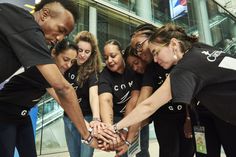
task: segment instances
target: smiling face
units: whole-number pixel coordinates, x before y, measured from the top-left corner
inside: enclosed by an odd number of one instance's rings
[[[67,49],[63,51],[57,55],[54,54],[56,53],[52,53],[52,56],[55,62],[55,63],[59,69],[62,74],[63,74],[75,63],[77,55],[77,51],[74,49]]]
[[[92,48],[90,43],[88,42],[83,41],[79,41],[77,45],[78,45],[79,49],[78,47],[78,52],[77,61],[78,65],[82,65],[83,64],[88,60],[92,53]]]
[[[38,12],[39,15],[36,20],[40,26],[44,33],[47,44],[51,45],[55,45],[56,43],[60,41],[73,30],[74,25],[74,21],[73,16],[69,11],[62,7],[60,3],[55,2],[46,5],[39,11]]]
[[[123,58],[121,52],[118,47],[117,45],[110,44],[106,44],[108,45],[105,45],[104,50],[104,55],[105,63],[108,69],[109,69],[114,72],[123,73],[125,67]]]
[[[127,65],[128,65],[136,72],[142,74],[146,71],[145,70],[147,64],[138,57],[134,56],[130,56],[132,55],[128,56],[126,61]]]

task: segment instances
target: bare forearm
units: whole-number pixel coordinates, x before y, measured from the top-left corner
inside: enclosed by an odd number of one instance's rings
[[[139,104],[146,99],[151,96],[153,92],[153,88],[149,86],[143,86],[141,89],[140,94],[137,101],[137,104]]]
[[[41,73],[55,91],[57,95],[59,100],[61,103],[60,104],[73,122],[81,134],[82,137],[86,139],[89,135],[89,133],[84,122],[84,118],[81,111],[80,107],[78,103],[76,94],[73,88],[64,78],[55,64],[48,64],[44,65],[37,65],[37,67]]]
[[[104,123],[113,124],[113,108],[112,95],[109,93],[104,93],[99,96],[99,100],[101,115],[102,120]]]
[[[97,118],[100,119],[100,113],[99,108],[99,104],[95,104],[95,103],[92,105],[91,106],[93,117],[93,118]]]
[[[125,112],[125,116],[129,114],[135,107],[136,105],[137,99],[132,98],[134,99],[131,98],[127,104],[127,106]]]
[[[129,130],[128,135],[126,140],[131,143],[132,143],[138,132],[140,128],[140,124],[139,126],[140,123],[133,125],[130,127],[129,126]]]
[[[137,105],[135,109],[117,124],[117,128],[120,129],[127,127],[142,121],[143,120],[147,118],[152,114],[158,109],[165,104],[172,98],[171,94],[170,81],[169,76],[164,83],[158,90],[154,92],[152,96],[151,96],[141,103]]]
[[[98,91],[98,87],[96,86],[92,86],[94,87],[90,87],[89,92],[90,106],[92,111],[93,117],[93,118],[97,118],[100,119],[100,111],[99,102]]]
[[[52,88],[48,88],[47,91],[51,96],[51,97],[55,99],[58,104],[62,104],[61,103],[54,89]]]
[[[63,90],[55,90],[55,91],[57,94],[61,103],[61,105],[65,111],[76,127],[79,131],[82,137],[86,140],[89,135],[89,133],[85,124],[83,115],[80,107],[78,103],[76,94],[72,86],[71,86]]]
[[[101,116],[102,122],[109,124],[113,124],[113,118],[114,114],[113,116],[113,111],[112,107],[106,106],[108,107],[102,107],[101,110]]]

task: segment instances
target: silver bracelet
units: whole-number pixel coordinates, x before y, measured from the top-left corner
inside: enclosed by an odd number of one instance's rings
[[[89,137],[86,139],[81,139],[81,142],[87,145],[90,145],[92,143],[93,137],[91,134],[92,133],[89,133]]]
[[[95,116],[92,120],[92,121],[96,121],[101,122],[101,119],[96,117]]]
[[[116,122],[113,126],[115,133],[119,133],[118,134],[120,133],[117,127],[117,123]]]
[[[127,127],[122,129],[125,131],[128,132],[129,130]]]
[[[132,144],[128,141],[126,140],[124,141],[127,146],[130,147],[131,145]]]

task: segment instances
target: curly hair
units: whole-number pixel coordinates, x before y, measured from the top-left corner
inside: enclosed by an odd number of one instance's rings
[[[81,88],[86,79],[87,80],[92,73],[95,73],[98,78],[98,73],[101,72],[102,68],[102,63],[101,54],[98,47],[98,43],[97,40],[93,34],[87,31],[83,31],[79,33],[75,36],[75,41],[77,44],[81,41],[87,42],[90,43],[91,47],[92,47],[91,54],[87,61],[83,64],[79,66],[77,74],[77,83],[78,83]]]
[[[74,21],[78,21],[77,20],[79,17],[79,8],[77,3],[73,0],[41,0],[40,3],[36,4],[35,7],[35,11],[38,11],[42,9],[45,5],[55,2],[59,3],[67,10],[73,15]]]

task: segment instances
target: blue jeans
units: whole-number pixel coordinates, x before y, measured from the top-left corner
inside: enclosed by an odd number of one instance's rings
[[[80,134],[73,123],[72,122],[67,116],[64,116],[64,120],[65,134],[67,144],[70,157],[92,157],[93,155],[94,149],[89,146],[85,144],[81,143],[81,136]],[[92,116],[86,116],[84,117],[89,123],[92,120]]]

